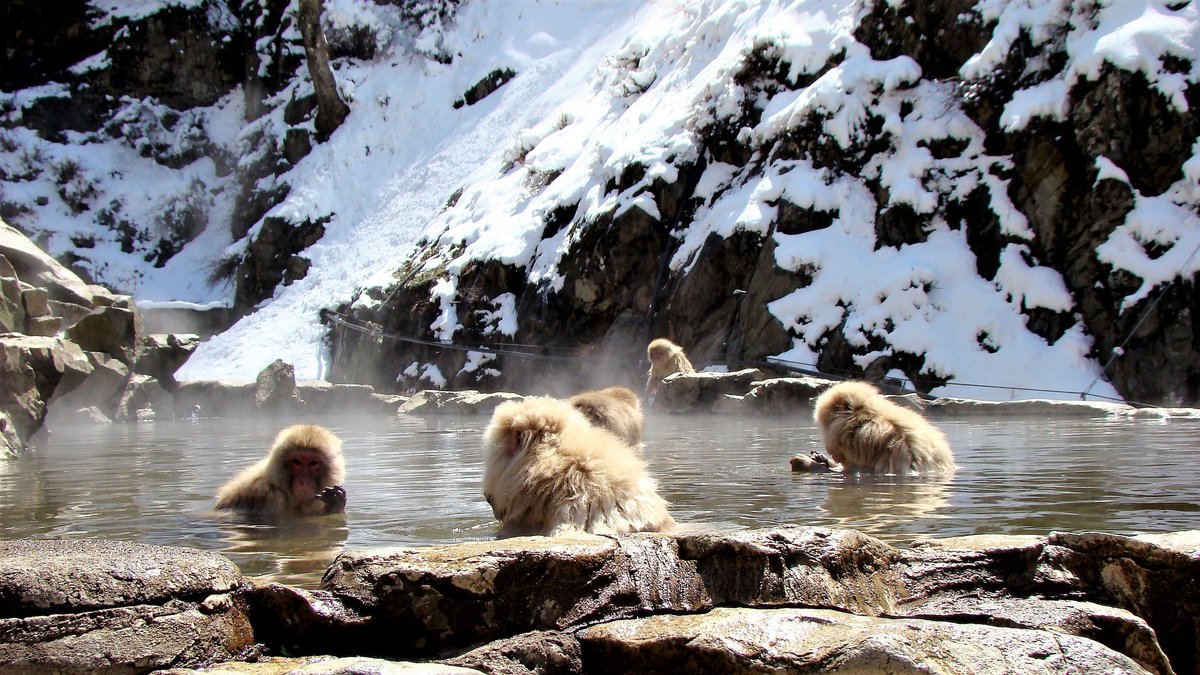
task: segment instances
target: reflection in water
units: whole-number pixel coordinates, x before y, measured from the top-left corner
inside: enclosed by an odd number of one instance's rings
[[[5,538],[54,537],[121,539],[156,544],[190,546],[224,553],[249,575],[313,588],[333,557],[346,548],[425,545],[494,538],[497,526],[479,488],[484,464],[480,439],[487,417],[383,418],[344,416],[300,420],[187,420],[60,429],[35,439],[35,451],[0,464],[0,524]],[[647,421],[645,457],[676,520],[689,529],[809,525],[853,527],[900,546],[916,538],[987,533],[1044,534],[1051,530],[1101,530],[1118,533],[1156,532],[1200,528],[1200,420],[954,418],[937,420],[954,448],[960,470],[949,479],[793,474],[788,459],[821,447],[807,413],[789,418],[652,415]],[[348,502],[345,515],[275,525],[257,524],[212,510],[215,489],[245,465],[261,457],[280,428],[293,421],[322,423],[344,440]]]
[[[322,575],[342,549],[349,532],[343,516],[334,515],[268,523],[258,522],[240,515],[221,512],[217,515],[222,544],[220,551],[232,558],[239,558],[248,561],[241,566],[244,575],[282,583],[296,583]]]
[[[924,519],[938,518],[937,511],[947,505],[949,500],[951,478],[942,476],[881,476],[852,474],[844,476],[831,475],[826,498],[820,507],[837,526],[858,529],[871,534],[885,534],[898,526]]]

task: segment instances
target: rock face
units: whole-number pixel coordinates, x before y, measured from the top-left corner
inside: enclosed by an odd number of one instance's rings
[[[102,541],[15,540],[0,543],[0,668],[8,672],[142,672],[176,666],[192,666],[250,655],[255,641],[239,592],[243,580],[236,566],[220,556],[191,549]]]
[[[586,364],[583,353],[604,353],[628,373],[644,370],[641,351],[651,338],[666,336],[685,346],[696,363],[753,364],[801,346],[821,371],[877,381],[898,370],[925,392],[950,380],[969,382],[978,374],[959,366],[929,363],[925,351],[902,343],[905,318],[882,307],[899,288],[838,292],[829,276],[856,277],[854,270],[825,269],[825,260],[796,261],[783,245],[860,227],[874,234],[873,250],[903,255],[906,248],[954,238],[980,280],[1008,299],[1022,337],[1053,346],[1070,333],[1090,337],[1090,357],[1104,365],[1117,354],[1105,376],[1127,400],[1170,405],[1200,401],[1199,337],[1194,273],[1179,266],[1152,280],[1104,252],[1119,245],[1141,261],[1187,255],[1188,244],[1177,235],[1153,234],[1137,225],[1155,217],[1131,214],[1140,200],[1163,196],[1194,211],[1193,144],[1200,125],[1190,107],[1200,92],[1187,57],[1163,66],[1182,83],[1174,99],[1134,67],[1105,66],[1083,74],[1072,64],[1067,43],[1098,21],[1096,6],[1069,2],[1043,24],[1032,27],[995,8],[966,0],[902,3],[863,1],[853,41],[889,79],[858,81],[851,51],[833,48],[823,64],[790,57],[795,47],[765,38],[743,46],[725,95],[698,101],[691,133],[623,161],[611,160],[590,184],[598,194],[549,203],[556,174],[527,169],[529,193],[544,199],[522,216],[542,219],[543,229],[522,243],[530,250],[562,250],[552,274],[505,264],[483,255],[474,260],[454,235],[419,243],[421,259],[397,268],[393,287],[362,289],[364,300],[339,307],[353,325],[332,327],[337,377],[379,386],[420,387],[414,361],[457,375],[452,388],[522,390],[532,369],[565,377]],[[452,305],[457,345],[540,345],[539,362],[515,353],[501,354],[484,370],[466,370],[470,353],[373,337],[366,329],[434,342]],[[796,167],[810,168],[817,184],[854,186],[854,191],[822,205],[808,193],[795,197],[779,186]],[[1063,85],[1063,113],[1012,120],[1024,96]],[[922,312],[937,310],[939,278],[905,280]],[[793,112],[790,101],[817,100],[852,87],[870,88],[874,95]],[[772,197],[723,203],[718,226],[700,222],[722,191],[742,195],[758,189]],[[919,165],[906,188],[879,166],[900,152]],[[823,283],[811,308],[794,317],[775,303]],[[1006,358],[997,336],[982,328],[958,350],[983,350]],[[510,298],[517,332],[498,338],[493,318],[503,298]],[[1009,274],[1026,274],[1036,292],[1063,291],[1063,302],[1045,302],[1016,289]],[[765,222],[739,227],[731,222],[746,208],[762,214]],[[604,211],[594,204],[648,204]],[[777,130],[780,109],[788,109],[786,129]],[[1190,218],[1183,211],[1164,220]]]

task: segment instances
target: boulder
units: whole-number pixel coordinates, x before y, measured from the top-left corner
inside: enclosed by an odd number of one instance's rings
[[[80,419],[77,411],[88,408],[94,408],[102,414],[104,421],[108,421],[115,409],[130,377],[129,367],[112,357],[101,362],[99,358],[93,358],[94,367],[92,372],[77,386],[68,392],[56,391],[50,401],[46,425],[52,428],[61,422],[67,422]],[[89,411],[89,417],[97,417]]]
[[[1088,639],[1053,632],[923,620],[868,617],[823,609],[803,608],[763,609],[720,607],[698,615],[663,615],[611,622],[586,628],[578,633],[588,672],[651,672],[668,663],[684,672],[706,673],[741,672],[970,673],[976,674],[1109,672],[1149,673],[1131,659]]]
[[[21,281],[33,287],[45,289],[50,299],[93,308],[97,287],[91,287],[76,275],[43,251],[23,234],[0,220],[0,254],[8,260],[16,275]]]
[[[765,378],[764,374],[756,369],[745,369],[732,372],[675,373],[665,378],[659,392],[657,401],[652,402],[654,406],[673,412],[708,412],[727,394],[743,394],[750,389],[751,383]]]
[[[580,642],[573,634],[557,631],[536,631],[493,642],[453,658],[442,660],[445,664],[470,668],[497,675],[571,674],[584,672]]]
[[[186,416],[194,412],[201,417],[236,417],[254,414],[257,410],[256,401],[256,382],[221,380],[180,381],[174,395],[174,406],[181,416]]]
[[[193,549],[99,540],[15,540],[0,542],[0,668],[8,672],[58,672],[62,673],[141,672],[177,666],[193,666],[244,657],[253,650],[254,638],[239,590],[244,582],[237,567],[219,555]]]
[[[798,410],[810,408],[814,399],[826,388],[832,385],[835,381],[818,377],[804,376],[798,377],[772,378],[751,382],[748,390],[740,401],[739,410],[761,414],[793,414]]]
[[[58,338],[6,334],[0,336],[0,411],[6,413],[14,425],[17,436],[24,442],[41,426],[45,418],[48,402],[56,392],[68,392],[80,384],[94,369],[92,362],[74,343]]]
[[[147,375],[133,374],[127,383],[113,412],[113,419],[117,421],[133,421],[160,418],[169,419],[175,416],[174,400],[170,393],[154,378]]]
[[[172,391],[178,387],[174,374],[190,356],[200,344],[200,336],[193,334],[148,334],[142,337],[137,353],[137,358],[133,366],[134,372],[152,376],[167,390]]]
[[[520,394],[503,392],[483,393],[474,390],[456,391],[422,390],[414,394],[402,403],[396,411],[401,414],[427,415],[434,414],[485,414],[490,415],[496,406],[503,402],[524,399]]]
[[[322,413],[330,411],[347,412],[378,411],[381,406],[374,397],[374,388],[368,385],[346,384],[336,384],[324,381],[303,381],[297,383],[298,395],[303,401],[307,412]],[[394,414],[395,406],[391,406],[386,412]]]
[[[301,409],[305,403],[300,399],[296,383],[294,369],[292,365],[277,359],[258,374],[255,385],[255,404],[260,409],[275,411],[294,410]]]
[[[106,352],[129,366],[136,362],[136,352],[141,331],[140,318],[135,308],[113,305],[97,307],[66,330],[66,337],[80,345],[86,351]]]

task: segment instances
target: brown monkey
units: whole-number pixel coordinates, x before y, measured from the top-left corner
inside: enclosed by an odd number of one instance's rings
[[[639,400],[635,392],[625,387],[613,386],[605,389],[580,393],[569,399],[569,403],[594,425],[612,433],[635,449],[641,448],[644,429],[644,420]]]
[[[847,472],[868,472],[901,474],[914,473],[952,473],[956,468],[952,453],[944,434],[918,413],[895,403],[882,396],[876,387],[866,382],[850,381],[837,384],[824,391],[816,400],[814,416],[827,449],[834,460],[842,465]]]
[[[282,430],[277,436],[267,456],[241,472],[218,491],[216,508],[237,510],[273,517],[310,516],[345,512],[346,493],[342,485],[346,477],[340,439],[323,427],[315,425],[293,425]]]
[[[652,341],[647,348],[647,356],[650,362],[645,392],[645,398],[650,401],[654,400],[662,383],[662,379],[676,372],[693,373],[695,369],[687,358],[682,348],[667,339],[661,338]]]
[[[643,462],[631,448],[609,432],[591,425],[583,414],[564,401],[546,397],[530,397],[520,401],[508,401],[497,406],[485,434],[486,462],[482,490],[497,519],[503,523],[498,536],[541,535],[575,531],[606,533],[670,530],[676,525]]]

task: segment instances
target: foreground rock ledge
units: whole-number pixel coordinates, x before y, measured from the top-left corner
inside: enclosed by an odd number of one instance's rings
[[[972,537],[927,541],[899,550],[856,531],[798,527],[744,531],[514,539],[443,546],[352,551],[339,555],[316,590],[246,583],[225,558],[201,551],[106,542],[18,541],[0,546],[0,670],[7,672],[143,672],[166,668],[241,673],[470,672],[515,673],[830,671],[975,673],[1016,672],[1195,673],[1200,610],[1200,531],[1137,538],[1095,533],[1055,533],[1045,537]]]
[[[0,669],[4,672],[142,672],[175,666],[187,666],[245,657],[254,650],[253,633],[242,595],[244,582],[237,567],[220,555],[193,549],[96,540],[19,540],[0,543]]]

